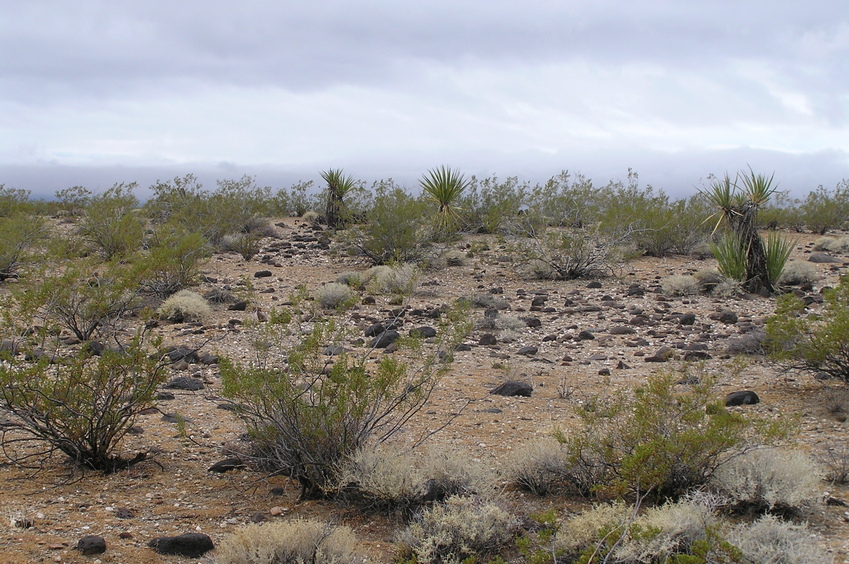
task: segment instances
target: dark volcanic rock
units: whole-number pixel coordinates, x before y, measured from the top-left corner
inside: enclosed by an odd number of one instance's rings
[[[826,253],[812,253],[808,259],[809,262],[816,263],[836,263],[841,260]]]
[[[254,277],[257,278],[271,277],[273,274],[271,271],[267,270],[261,270],[254,273]]]
[[[716,320],[722,323],[730,325],[736,324],[738,320],[738,316],[735,312],[728,310],[724,310],[720,312],[709,315],[711,319]]]
[[[513,381],[507,381],[490,391],[491,394],[511,397],[512,396],[531,397],[533,387],[529,384],[525,382]]]
[[[520,348],[516,353],[521,355],[532,356],[538,353],[538,348],[534,346],[525,346]]]
[[[497,339],[495,335],[488,333],[484,333],[479,339],[479,345],[488,346],[492,346],[497,344]]]
[[[179,389],[183,390],[196,391],[204,389],[204,385],[203,381],[197,378],[189,377],[177,377],[166,383],[163,387],[167,389]]]
[[[184,556],[190,558],[197,558],[209,551],[214,549],[213,542],[209,536],[201,533],[186,533],[172,537],[158,537],[150,541],[148,545],[160,554]]]
[[[364,336],[369,337],[374,337],[379,335],[386,331],[386,327],[380,323],[376,323],[365,329]]]
[[[436,329],[432,327],[428,326],[422,326],[420,327],[414,328],[409,331],[409,336],[417,338],[431,338],[436,337],[437,333]]]
[[[398,332],[393,330],[387,330],[381,334],[370,341],[369,346],[371,348],[386,348],[390,345],[394,343],[398,340],[400,336]]]
[[[636,330],[631,327],[623,326],[619,326],[610,328],[609,333],[613,335],[627,335],[636,334]]]
[[[209,472],[222,473],[232,470],[245,467],[244,461],[237,457],[233,457],[222,460],[216,463],[209,468],[208,469]]]
[[[725,405],[728,406],[735,406],[756,404],[760,402],[758,395],[753,391],[739,391],[730,393],[726,398]]]
[[[93,535],[89,535],[79,539],[75,548],[84,555],[91,555],[104,553],[106,550],[106,543],[104,537]]]

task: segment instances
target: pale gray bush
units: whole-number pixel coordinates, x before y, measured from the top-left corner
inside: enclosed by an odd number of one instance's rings
[[[662,289],[665,294],[675,296],[685,296],[694,295],[699,293],[700,285],[698,280],[695,276],[689,275],[675,275],[663,279],[661,283]]]
[[[337,275],[335,282],[349,286],[353,288],[361,288],[362,284],[362,278],[361,274],[356,272],[350,271],[346,271]]]
[[[415,557],[417,564],[458,564],[465,559],[483,557],[494,554],[511,541],[518,524],[516,519],[495,503],[474,497],[453,496],[447,499],[445,503],[436,505],[422,512],[415,521],[398,534],[397,541]]]
[[[849,251],[849,237],[821,237],[814,244],[813,250],[837,253],[843,253]]]
[[[566,470],[570,465],[569,455],[563,444],[552,437],[545,437],[528,443],[514,452],[508,461],[505,471],[505,477],[511,483],[536,495],[541,496],[562,491],[568,487],[564,480],[568,477]]]
[[[367,291],[373,294],[383,295],[387,294],[406,295],[412,294],[416,287],[419,272],[415,265],[411,263],[403,263],[390,266],[383,265],[371,268],[364,273],[365,285]]]
[[[833,561],[832,557],[818,545],[806,526],[788,523],[772,515],[765,515],[753,524],[741,524],[733,528],[728,535],[728,541],[740,549],[747,561],[762,564],[826,564]]]
[[[190,290],[181,290],[164,301],[157,310],[157,314],[163,319],[179,323],[184,322],[202,321],[209,318],[212,314],[212,310],[207,300],[200,295]]]
[[[325,309],[335,309],[351,305],[355,296],[354,292],[350,286],[336,282],[321,285],[317,290],[315,298],[318,303]]]
[[[814,282],[819,279],[819,274],[817,269],[812,263],[805,261],[794,260],[788,262],[785,266],[779,279],[779,283],[785,285],[794,285],[809,284]]]
[[[221,541],[216,550],[216,561],[220,564],[304,564],[318,562],[325,564],[352,564],[363,561],[354,553],[355,535],[348,526],[338,526],[313,520],[296,519],[292,520],[247,525],[238,529]]]
[[[770,448],[754,450],[732,459],[717,470],[710,481],[711,488],[728,498],[731,504],[739,509],[763,511],[799,512],[810,507],[819,501],[822,491],[821,484],[822,470],[810,457],[799,451],[790,451]]]

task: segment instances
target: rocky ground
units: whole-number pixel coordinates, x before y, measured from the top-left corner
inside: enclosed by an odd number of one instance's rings
[[[832,445],[845,444],[849,435],[843,404],[849,405],[844,384],[782,371],[751,350],[765,318],[773,312],[774,300],[752,296],[717,298],[705,295],[674,297],[660,289],[665,278],[715,267],[713,259],[673,258],[632,260],[608,278],[564,282],[525,280],[505,258],[496,237],[476,236],[455,244],[458,250],[475,252],[460,264],[421,274],[418,289],[406,303],[405,328],[434,323],[424,313],[462,297],[498,309],[499,315],[512,321],[507,330],[478,329],[471,334],[429,404],[395,440],[409,444],[456,416],[452,423],[428,440],[438,448],[454,448],[499,469],[513,450],[575,420],[574,407],[590,393],[640,384],[653,371],[678,368],[685,360],[700,360],[720,375],[721,393],[753,389],[762,403],[738,408],[768,417],[799,413],[802,418],[801,432],[793,441],[816,456]],[[221,384],[216,364],[177,364],[171,377],[190,376],[203,381],[201,390],[168,389],[156,411],[141,417],[122,450],[129,455],[142,450],[153,454],[150,460],[109,477],[68,467],[59,457],[45,461],[41,469],[24,469],[8,464],[0,465],[1,561],[10,563],[57,562],[150,563],[199,561],[159,555],[146,545],[153,538],[193,532],[208,534],[216,543],[240,525],[261,519],[283,519],[300,516],[336,519],[353,527],[368,562],[391,562],[393,532],[398,523],[391,518],[367,514],[327,501],[296,503],[299,489],[284,477],[268,477],[243,469],[214,474],[207,469],[229,455],[224,448],[237,442],[244,429],[221,405]],[[203,270],[207,278],[199,291],[244,289],[239,280],[250,280],[255,305],[240,311],[216,304],[214,318],[202,324],[161,324],[157,329],[169,344],[195,347],[204,344],[203,351],[243,360],[252,358],[249,327],[303,284],[311,294],[322,283],[333,281],[340,272],[368,268],[354,259],[337,256],[321,242],[315,229],[299,220],[287,220],[276,225],[277,237],[265,239],[265,249],[249,262],[234,254],[215,255]],[[839,562],[849,562],[849,508],[825,504],[809,519],[815,532]],[[549,507],[577,509],[573,501],[506,491],[503,500],[521,514]],[[349,322],[361,328],[390,316],[397,307],[378,295],[374,304],[361,304],[346,314]],[[836,255],[833,263],[816,263],[821,278],[806,294],[815,302],[823,285],[834,284],[849,266],[849,256]],[[506,380],[522,381],[534,387],[530,397],[504,397],[488,393]],[[107,551],[90,557],[74,549],[79,539],[89,534],[105,538]],[[809,260],[814,236],[802,235],[793,258]],[[833,499],[849,501],[849,489],[822,483]],[[745,365],[739,372],[728,367],[738,353],[744,353]],[[476,321],[484,318],[485,307],[471,310]]]

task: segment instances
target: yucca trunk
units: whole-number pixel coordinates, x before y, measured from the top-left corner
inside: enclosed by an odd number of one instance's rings
[[[728,215],[730,226],[739,237],[747,252],[745,288],[748,292],[758,294],[771,294],[775,291],[767,266],[767,258],[762,239],[758,233],[755,222],[758,207],[748,200],[746,203],[735,208],[734,213]]]

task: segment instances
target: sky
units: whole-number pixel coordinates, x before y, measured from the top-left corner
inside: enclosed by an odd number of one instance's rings
[[[844,0],[523,0],[378,0],[298,2],[294,0],[110,0],[0,0],[0,183],[45,195],[76,184],[100,191],[117,182],[138,181],[141,186],[194,172],[211,189],[216,180],[255,176],[258,184],[283,189],[300,180],[320,180],[319,171],[337,167],[365,182],[391,177],[412,188],[427,170],[446,164],[477,178],[495,176],[540,182],[564,170],[582,173],[598,184],[627,177],[629,167],[638,173],[641,182],[675,195],[688,195],[709,176],[748,168],[776,176],[781,188],[801,195],[821,185],[831,189],[849,176],[849,4]]]

